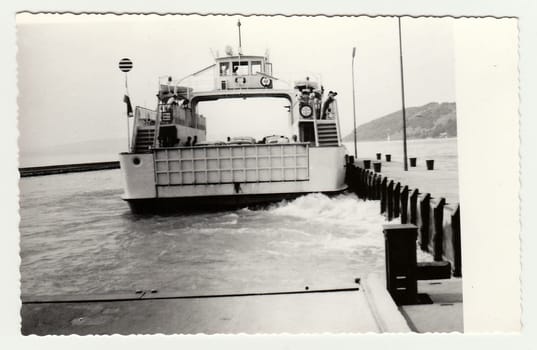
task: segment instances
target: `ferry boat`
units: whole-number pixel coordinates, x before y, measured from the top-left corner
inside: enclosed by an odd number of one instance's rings
[[[344,180],[346,151],[341,139],[336,93],[331,91],[326,93],[321,85],[307,77],[285,88],[275,88],[277,78],[272,75],[272,66],[267,56],[254,56],[242,55],[237,53],[215,58],[215,64],[209,67],[214,71],[214,87],[209,90],[199,91],[168,78],[159,82],[158,103],[156,111],[136,106],[135,110],[130,150],[119,155],[124,187],[122,199],[128,202],[132,212],[159,212],[251,206],[289,199],[311,193],[337,194],[347,189]],[[206,120],[199,110],[200,102],[230,99],[242,100],[260,98],[282,98],[288,102],[288,133],[279,136],[272,130],[266,130],[266,137],[259,139],[242,135],[233,135],[222,141],[206,139]],[[251,115],[251,124],[256,124],[256,115]]]

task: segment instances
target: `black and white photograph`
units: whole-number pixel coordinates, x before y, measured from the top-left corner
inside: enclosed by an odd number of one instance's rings
[[[441,16],[380,15],[333,16],[210,14],[85,14],[20,12],[16,17],[20,243],[20,329],[21,335],[262,334],[465,333],[465,285],[469,286],[465,272],[465,236],[473,233],[465,227],[464,185],[459,186],[459,170],[465,147],[461,147],[456,74],[456,17]],[[499,27],[516,28],[515,18],[498,22]],[[505,331],[514,330],[506,320]],[[479,131],[466,129],[466,135]]]

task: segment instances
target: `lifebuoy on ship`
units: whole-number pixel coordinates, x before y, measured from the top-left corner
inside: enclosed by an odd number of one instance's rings
[[[308,104],[302,104],[299,109],[299,112],[302,117],[307,118],[311,118],[313,114],[313,108]]]
[[[271,87],[272,83],[272,80],[269,78],[264,76],[260,79],[260,83],[263,87],[267,88]]]

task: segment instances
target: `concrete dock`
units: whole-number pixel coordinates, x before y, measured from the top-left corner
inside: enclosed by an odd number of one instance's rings
[[[427,293],[434,304],[396,306],[386,290],[384,277],[373,274],[358,286],[335,290],[287,292],[281,294],[191,297],[174,297],[170,295],[137,299],[135,295],[105,296],[91,300],[59,298],[35,302],[28,300],[22,302],[22,335],[115,334],[227,334],[328,333],[346,333],[385,332],[389,333],[414,332],[463,332],[462,288],[460,279],[429,281],[419,281],[419,293]]]
[[[458,278],[442,280],[418,281],[418,289],[419,293],[426,293],[431,299],[434,304],[414,305],[406,305],[399,308],[406,320],[409,326],[413,331],[421,333],[432,332],[464,332],[463,321],[462,279]]]
[[[166,334],[265,333],[344,333],[379,332],[387,327],[379,324],[378,320],[384,318],[371,303],[363,289],[355,286],[351,288],[328,291],[313,291],[277,294],[198,297],[183,297],[159,299],[137,299],[130,298],[112,301],[102,300],[62,302],[58,300],[46,302],[24,302],[22,308],[22,333],[42,335],[51,334],[138,334],[161,333]],[[402,326],[389,319],[386,324],[396,325],[386,330],[395,332],[410,331],[406,324]],[[383,295],[389,304],[389,296]],[[391,307],[395,309],[393,302]]]
[[[416,167],[408,167],[408,171],[404,171],[404,165],[402,161],[395,161],[387,162],[385,159],[379,160],[372,158],[360,158],[355,163],[356,166],[363,167],[363,160],[371,160],[371,169],[373,169],[373,163],[377,162],[381,163],[381,174],[395,181],[409,186],[410,189],[419,188],[422,193],[429,193],[436,198],[444,197],[448,204],[454,204],[459,202],[458,172],[456,167],[442,168],[442,164],[435,164],[434,170],[427,170],[425,160],[418,160]]]

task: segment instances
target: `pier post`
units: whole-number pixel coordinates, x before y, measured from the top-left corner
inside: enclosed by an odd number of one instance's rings
[[[369,180],[367,186],[367,187],[369,190],[368,192],[369,196],[368,198],[372,200],[375,199],[375,174],[374,174],[370,171],[368,172],[369,176]]]
[[[375,185],[375,200],[379,200],[380,198],[380,190],[381,178],[379,175],[375,174],[374,173]]]
[[[400,202],[401,186],[400,182],[397,182],[397,183],[394,190],[394,217],[396,218],[400,216]]]
[[[386,275],[387,289],[396,304],[401,305],[416,304],[418,296],[417,293],[417,257],[416,250],[417,226],[410,224],[391,224],[387,225],[383,225],[383,230],[385,242],[385,255]]]
[[[442,261],[443,251],[443,217],[445,201],[445,198],[440,198],[439,202],[433,211],[434,225],[433,247],[434,257],[434,261]]]
[[[400,198],[401,206],[401,223],[404,224],[408,223],[408,195],[409,191],[408,186],[405,185],[401,192]]]
[[[348,186],[348,189],[352,192],[354,192],[354,167],[350,162],[347,162],[346,164],[345,179],[347,181],[345,181]]]
[[[387,218],[390,222],[393,218],[393,212],[394,202],[393,204],[394,198],[393,199],[394,189],[394,184],[393,180],[390,180],[390,181],[387,188]]]
[[[418,202],[419,190],[415,188],[411,195],[410,200],[410,223],[417,225],[417,220],[418,216],[417,205]]]
[[[430,199],[431,197],[429,193],[426,193],[424,197],[420,203],[420,213],[421,225],[419,229],[420,247],[422,251],[429,251],[428,247],[429,243],[429,236],[430,214]]]
[[[387,190],[387,179],[388,178],[384,177],[381,182],[380,189],[380,198],[381,214],[385,213],[386,212]]]
[[[380,173],[382,168],[382,163],[380,162],[376,162],[372,165],[374,166],[374,171],[378,173]]]
[[[361,196],[362,190],[362,170],[360,167],[356,167],[356,173],[355,177],[356,185],[355,192],[359,198],[362,198],[362,194]]]
[[[453,277],[462,277],[462,265],[461,242],[461,238],[460,215],[460,205],[457,205],[457,207],[451,218],[452,232],[452,239],[454,254],[454,258]]]
[[[369,172],[368,170],[364,170],[363,180],[364,184],[364,199],[369,199]]]
[[[365,188],[364,175],[365,171],[363,169],[359,168],[358,167],[359,176],[358,174],[358,179],[359,187],[358,192],[359,198],[365,199],[363,198],[365,198],[364,193],[365,193],[364,188]]]

